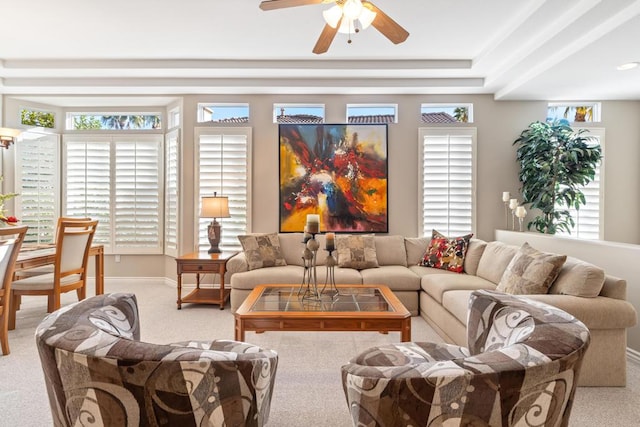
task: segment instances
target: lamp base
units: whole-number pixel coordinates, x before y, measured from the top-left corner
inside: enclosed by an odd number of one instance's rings
[[[220,253],[222,252],[219,247],[221,232],[221,224],[214,219],[212,223],[208,225],[208,239],[211,246],[207,253]]]

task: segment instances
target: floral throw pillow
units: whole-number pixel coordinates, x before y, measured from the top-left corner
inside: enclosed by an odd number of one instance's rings
[[[473,234],[457,237],[448,237],[435,230],[432,230],[432,238],[428,247],[419,265],[446,270],[458,273],[463,273],[464,267],[464,261],[467,251],[469,242]]]
[[[249,235],[237,236],[241,243],[250,270],[267,267],[282,266],[286,266],[287,264],[284,258],[283,252],[280,246],[279,239],[277,233],[270,233],[272,234]]]

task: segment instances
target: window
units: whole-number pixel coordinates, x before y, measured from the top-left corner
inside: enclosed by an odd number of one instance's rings
[[[168,126],[167,126],[169,129],[178,127],[180,126],[181,116],[180,111],[181,111],[180,107],[176,107],[176,108],[170,110],[168,116]]]
[[[576,123],[593,122],[601,122],[601,104],[597,102],[572,102],[570,103],[548,103],[547,121],[551,121],[564,119],[570,122]]]
[[[473,104],[468,103],[452,104],[429,103],[421,105],[421,121],[424,123],[434,123],[438,124],[449,123],[473,123]]]
[[[22,132],[20,143],[16,145],[16,192],[20,194],[15,200],[15,215],[29,228],[25,237],[25,243],[37,244],[54,243],[55,229],[60,210],[59,202],[60,197],[59,135],[30,132]]]
[[[108,130],[112,131],[127,130],[150,130],[162,128],[162,118],[160,114],[152,113],[117,113],[112,112],[108,113],[67,113],[67,123],[66,128],[70,130]]]
[[[273,117],[273,123],[323,123],[325,114],[323,104],[274,104]]]
[[[600,164],[597,168],[594,180],[585,186],[582,190],[586,200],[586,204],[582,205],[579,210],[572,208],[569,211],[575,223],[571,233],[561,230],[557,231],[557,235],[571,236],[581,239],[601,239],[602,217],[601,207],[603,206],[602,199],[602,195],[600,189],[604,187],[603,176],[604,178],[604,164],[605,132],[605,128],[588,128],[589,132],[583,135],[592,137],[590,142],[594,145],[600,144],[602,151],[602,156]],[[573,127],[575,132],[580,128]],[[566,205],[561,207],[566,210]]]
[[[430,236],[431,230],[435,229],[448,236],[458,236],[473,232],[475,228],[475,162],[476,128],[420,128],[419,133],[422,150],[419,170],[421,174],[422,188],[419,196],[422,210],[420,231],[423,236]]]
[[[249,104],[220,104],[198,103],[198,122],[232,123],[249,123]]]
[[[179,158],[180,153],[179,130],[173,130],[166,135],[165,142],[165,209],[164,216],[165,220],[164,225],[164,251],[166,255],[178,257],[178,233],[179,213],[178,208],[179,192],[178,194],[180,172],[179,167],[180,163]]]
[[[162,253],[163,247],[161,229],[163,205],[162,200],[162,135],[78,136],[64,136],[63,209],[65,215],[81,217],[85,216],[100,220],[93,242],[104,244],[106,253],[127,254],[155,254]]]
[[[350,123],[360,124],[365,123],[397,123],[397,105],[395,104],[390,105],[386,104],[347,104],[347,122]]]
[[[31,109],[23,108],[20,110],[21,120],[21,125],[41,127],[51,129],[55,128],[55,113],[46,111]]]
[[[237,250],[242,248],[236,236],[246,234],[250,229],[249,219],[250,211],[250,160],[251,128],[196,128],[195,134],[196,146],[196,164],[198,169],[195,173],[197,187],[194,192],[198,197],[195,204],[195,213],[199,216],[201,199],[205,196],[213,196],[216,191],[218,195],[229,197],[230,218],[218,219],[222,227],[222,233],[220,247],[224,250]],[[199,218],[197,232],[199,249],[206,250],[209,246],[206,229],[211,220],[207,218]]]

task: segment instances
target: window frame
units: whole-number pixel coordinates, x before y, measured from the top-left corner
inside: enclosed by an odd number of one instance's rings
[[[350,103],[346,105],[346,114],[345,123],[350,123],[349,118],[350,120],[349,108],[369,108],[373,109],[378,108],[393,108],[393,120],[390,122],[372,122],[370,123],[383,124],[398,124],[398,103],[356,103],[352,104]]]
[[[420,115],[419,120],[421,124],[428,125],[432,125],[440,127],[444,125],[445,126],[454,126],[459,125],[466,126],[470,125],[474,123],[474,104],[469,102],[450,102],[446,103],[420,103]],[[468,120],[465,122],[456,120],[455,122],[448,123],[444,124],[440,123],[435,123],[423,121],[423,116],[422,118],[424,108],[455,108],[457,107],[463,107],[467,108]]]
[[[273,112],[273,124],[279,124],[278,118],[280,114],[280,109],[284,108],[286,113],[286,108],[322,108],[322,119],[320,123],[326,123],[326,105],[323,103],[274,103],[272,112]]]

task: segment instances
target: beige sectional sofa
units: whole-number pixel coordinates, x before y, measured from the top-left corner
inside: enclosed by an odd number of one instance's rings
[[[359,270],[335,267],[336,283],[351,284],[383,284],[389,286],[413,315],[421,315],[447,343],[465,346],[467,341],[466,324],[469,296],[476,289],[495,289],[519,247],[500,243],[471,239],[464,262],[464,275],[418,265],[429,243],[430,238],[406,238],[395,234],[374,237],[378,267]],[[626,329],[636,324],[637,318],[635,309],[626,299],[626,281],[607,275],[595,266],[568,257],[549,293],[527,296],[567,311],[583,322],[591,331],[591,344],[585,356],[579,384],[583,386],[623,386],[626,382]],[[231,307],[234,312],[255,286],[270,283],[301,284],[304,269],[302,255],[303,246],[301,233],[281,233],[278,238],[287,265],[249,270],[245,255],[241,252],[227,263],[228,280],[231,286]],[[327,252],[320,248],[317,259],[318,284],[325,284]],[[318,235],[320,247],[324,248],[323,235]],[[413,337],[413,341],[419,341],[421,337]]]

